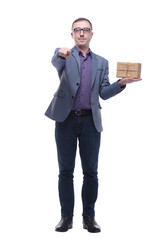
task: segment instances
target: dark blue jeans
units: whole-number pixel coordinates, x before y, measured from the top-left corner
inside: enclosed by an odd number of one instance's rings
[[[79,140],[79,146],[81,161],[83,172],[82,200],[83,206],[83,216],[94,216],[95,214],[94,206],[97,198],[98,188],[97,167],[98,169],[98,158],[100,143],[100,138],[101,134],[96,130],[93,122],[92,115],[78,116],[71,112],[65,121],[61,123],[56,122],[55,136],[56,140],[58,157],[59,169],[59,195],[61,207],[61,216],[73,216],[74,204],[74,195],[73,176],[75,164],[75,160],[77,145],[77,140]]]

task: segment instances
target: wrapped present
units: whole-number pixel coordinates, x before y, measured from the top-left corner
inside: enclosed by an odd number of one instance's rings
[[[117,62],[117,70],[116,77],[121,78],[140,78],[141,72],[141,63],[137,63],[123,62]]]

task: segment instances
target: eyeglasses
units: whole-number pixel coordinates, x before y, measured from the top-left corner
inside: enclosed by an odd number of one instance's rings
[[[86,34],[92,31],[91,30],[90,28],[81,28],[83,29],[79,28],[76,28],[72,30],[75,32],[73,33],[80,34],[82,30],[84,34]]]

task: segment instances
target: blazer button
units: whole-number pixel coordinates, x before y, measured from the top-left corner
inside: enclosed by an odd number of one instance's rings
[[[79,86],[79,83],[77,83],[77,86]]]
[[[74,96],[72,96],[72,99],[74,99]]]

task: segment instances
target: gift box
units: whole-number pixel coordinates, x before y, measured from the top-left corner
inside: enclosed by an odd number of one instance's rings
[[[140,78],[141,72],[141,63],[137,63],[125,62],[117,62],[117,70],[116,77],[119,78]]]

